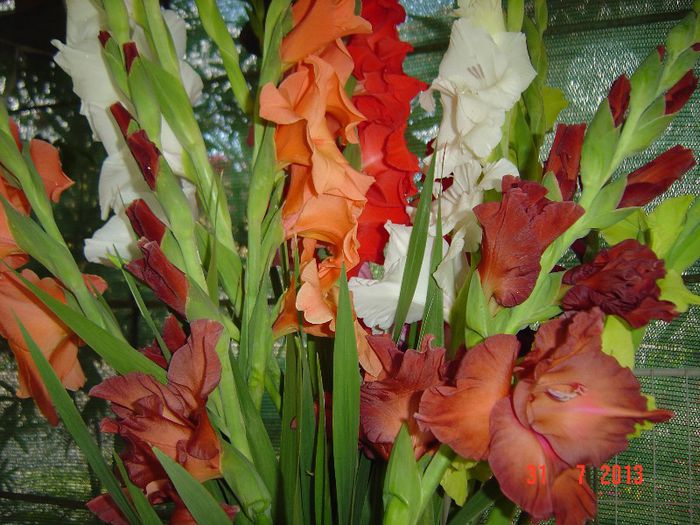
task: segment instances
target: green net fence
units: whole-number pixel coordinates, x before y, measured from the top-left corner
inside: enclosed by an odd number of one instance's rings
[[[635,368],[646,393],[655,396],[657,404],[677,413],[672,421],[648,431],[633,442],[629,450],[609,462],[611,470],[591,473],[591,480],[599,498],[598,524],[700,524],[700,312],[696,308],[670,324],[657,323],[648,328]],[[96,199],[98,169],[104,154],[100,145],[91,145],[89,128],[78,113],[79,101],[72,93],[70,81],[51,61],[50,38],[62,38],[65,13],[57,0],[0,0],[0,91],[7,100],[13,117],[27,130],[55,143],[61,150],[65,170],[77,183],[60,207],[59,219],[76,254],[81,251],[82,241],[100,225]],[[549,56],[549,83],[564,90],[571,105],[559,117],[566,123],[589,121],[612,81],[622,72],[631,72],[646,54],[662,42],[665,34],[692,6],[689,0],[654,0],[602,1],[550,0],[550,25],[545,38]],[[38,417],[31,400],[18,400],[14,395],[17,383],[12,353],[0,348],[0,524],[98,523],[84,507],[84,502],[99,493],[101,487],[62,428],[51,429]],[[172,0],[169,7],[178,9],[189,25],[188,58],[204,79],[205,95],[196,109],[211,149],[224,172],[238,238],[245,241],[244,207],[247,194],[245,139],[249,129],[234,103],[221,64],[196,18],[192,1]],[[409,16],[401,31],[404,38],[413,44],[416,52],[407,60],[407,71],[429,83],[435,75],[449,36],[452,4],[449,0],[409,0],[404,3]],[[700,153],[700,96],[697,92],[673,123],[668,133],[644,155],[627,162],[620,170],[628,172],[679,142]],[[148,333],[118,276],[103,268],[87,265],[85,271],[102,274],[110,283],[109,300],[134,343],[143,343]],[[233,33],[241,40],[244,71],[254,71],[257,66],[245,25],[243,3],[237,0],[218,0]],[[98,439],[106,458],[112,454],[114,444],[111,436],[97,433],[99,422],[107,413],[104,403],[77,392],[75,400]],[[435,131],[437,119],[416,108],[411,118],[409,138],[411,149],[420,154]],[[86,350],[80,355],[88,380],[86,391],[109,372]],[[670,195],[700,193],[697,169],[671,188]],[[625,466],[642,465],[643,483],[626,483]],[[692,291],[700,293],[700,265],[693,267],[685,277]],[[614,483],[612,465],[621,465],[621,482]],[[270,408],[266,415],[273,429],[277,420]]]

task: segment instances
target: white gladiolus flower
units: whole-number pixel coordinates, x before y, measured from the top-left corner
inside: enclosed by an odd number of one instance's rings
[[[501,0],[458,0],[458,8],[455,12],[456,16],[471,20],[476,26],[484,28],[492,35],[506,31],[505,22],[503,14]]]
[[[376,332],[388,330],[394,321],[399,297],[402,279],[407,260],[408,245],[413,227],[386,222],[385,228],[389,235],[382,279],[377,280],[354,277],[350,279],[349,284],[357,316]],[[435,236],[429,233],[415,293],[407,314],[406,323],[412,323],[421,319],[423,315],[430,274],[430,259]],[[447,316],[454,300],[454,293],[444,295],[444,311]],[[448,251],[448,244],[443,240],[443,252]],[[460,270],[455,266],[455,275]]]
[[[536,75],[528,56],[525,37],[522,33],[499,32],[492,35],[485,29],[474,24],[473,18],[461,18],[453,23],[449,47],[439,67],[439,74],[428,91],[421,93],[421,103],[426,111],[432,112],[436,108],[431,92],[436,91],[440,93],[443,106],[443,115],[435,149],[442,164],[438,171],[447,174],[453,171],[455,167],[469,159],[485,160],[500,141],[506,112],[513,106]]]
[[[101,228],[94,233],[92,237],[85,240],[84,253],[86,260],[97,263],[107,265],[111,264],[107,255],[118,255],[125,260],[131,260],[138,257],[139,253],[136,243],[136,239],[125,213],[125,211],[112,216]]]
[[[55,57],[56,63],[72,77],[74,91],[81,99],[81,113],[87,118],[95,139],[103,143],[108,156],[102,167],[99,183],[99,199],[102,218],[106,219],[112,212],[119,214],[135,199],[144,198],[152,194],[130,153],[108,108],[117,101],[127,106],[131,106],[120,94],[112,79],[102,54],[101,45],[97,37],[100,29],[106,27],[105,13],[89,0],[67,0],[68,17],[66,43],[52,42],[59,51]],[[129,228],[125,218],[115,216],[90,239],[86,239],[85,254],[87,259],[93,261],[105,261],[106,249],[113,244],[105,235],[115,233],[117,225],[121,228]],[[160,142],[163,155],[175,174],[183,175],[182,148],[166,121],[162,120]],[[177,55],[183,57],[186,49],[186,23],[173,11],[165,10],[163,16],[172,36]],[[195,102],[201,95],[202,82],[198,74],[182,59],[180,63],[181,79],[191,102]],[[142,29],[134,24],[132,28],[133,39],[140,53],[149,58],[153,56]],[[122,257],[137,253],[133,238],[128,250],[120,251]],[[119,230],[118,242],[128,242],[123,230]],[[162,208],[151,206],[154,212],[163,219]],[[192,197],[193,209],[196,209],[193,192],[189,186],[187,195]],[[127,1],[127,7],[131,11],[131,4]],[[182,179],[183,185],[188,182]]]

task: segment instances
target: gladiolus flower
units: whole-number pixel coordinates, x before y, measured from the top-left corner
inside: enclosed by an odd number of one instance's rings
[[[312,54],[316,54],[338,39],[356,33],[368,33],[372,30],[370,23],[354,14],[355,6],[354,0],[297,0],[292,7],[292,15],[294,23],[293,29],[284,37],[280,49],[280,53],[283,63],[291,65],[303,60]]]
[[[154,241],[160,244],[166,232],[166,226],[153,212],[148,205],[143,199],[137,199],[130,204],[126,209],[126,213],[129,219],[134,232],[140,237],[144,237],[150,241]]]
[[[110,401],[116,419],[104,419],[101,425],[102,431],[118,434],[149,459],[157,462],[149,448],[156,447],[186,468],[193,477],[202,482],[220,476],[220,447],[215,433],[208,418],[205,405],[208,396],[220,381],[221,366],[215,348],[222,332],[222,326],[213,321],[197,320],[190,325],[191,331],[186,344],[174,352],[168,370],[168,382],[165,386],[151,376],[138,372],[110,378],[93,388],[89,395]],[[132,480],[142,488],[147,488],[139,482],[138,470],[141,464],[127,460],[126,465]]]
[[[508,175],[503,178],[503,198],[501,202],[487,202],[473,209],[483,228],[482,257],[478,269],[484,291],[487,298],[493,296],[497,303],[506,307],[512,307],[525,301],[532,291],[540,271],[540,259],[545,249],[583,214],[584,210],[574,202],[552,202],[545,198],[547,190],[539,184],[519,179]]]
[[[20,328],[21,323],[49,362],[61,383],[69,390],[77,390],[85,384],[85,377],[77,357],[80,340],[30,290],[14,273],[0,272],[0,335],[7,340],[18,364],[19,388],[16,395],[21,398],[32,397],[40,411],[54,427],[59,421],[47,390],[32,358],[28,347]],[[66,300],[65,293],[59,282],[52,278],[40,278],[30,270],[26,269],[21,272],[22,277],[48,294],[65,304]],[[101,278],[94,276],[86,276],[86,280],[96,292],[101,293],[106,289],[106,284]]]
[[[544,168],[545,173],[552,171],[556,178],[564,201],[572,200],[577,188],[580,167],[581,151],[585,134],[586,124],[571,125],[559,124],[556,130],[554,141]]]
[[[456,374],[454,386],[433,387],[423,394],[417,418],[423,430],[428,430],[464,457],[487,460],[504,494],[539,522],[555,515],[558,523],[581,523],[595,515],[595,497],[586,482],[579,484],[577,465],[600,465],[627,447],[629,435],[637,424],[646,421],[663,422],[673,415],[667,410],[647,410],[647,402],[633,373],[601,350],[603,315],[599,309],[543,323],[536,335],[532,351],[518,367],[513,366],[520,346],[515,336],[499,335],[491,337],[467,352]],[[528,482],[533,465],[538,476],[533,484]],[[513,371],[519,380],[511,392],[510,384]],[[539,478],[541,469],[545,470],[544,482]]]
[[[664,192],[677,180],[696,165],[692,150],[676,145],[640,168],[628,175],[626,187],[618,207],[621,208],[635,206],[643,206]]]
[[[698,84],[698,79],[691,70],[686,73],[679,81],[666,92],[665,97],[665,114],[673,114],[678,112],[683,107],[693,94]]]
[[[621,74],[613,83],[609,92],[608,101],[613,119],[614,126],[618,127],[624,122],[629,103],[631,89],[631,85],[629,80],[625,74]]]
[[[185,274],[169,261],[161,249],[157,242],[143,239],[138,243],[144,257],[129,263],[125,266],[128,271],[152,289],[158,298],[170,308],[181,316],[185,316],[189,285]]]
[[[659,300],[660,289],[656,282],[666,275],[663,261],[658,259],[652,250],[633,239],[628,239],[607,250],[601,251],[592,262],[572,268],[564,274],[563,283],[572,286],[562,300],[562,307],[566,310],[586,310],[597,306],[608,314],[613,314],[623,318],[635,329],[647,324],[653,319],[661,319],[670,323],[678,314],[672,302]]]
[[[360,411],[361,430],[365,440],[383,459],[388,459],[395,439],[402,425],[406,425],[413,444],[414,452],[417,459],[438,447],[437,441],[430,431],[421,430],[415,417],[423,392],[430,388],[443,384],[447,366],[445,362],[445,348],[432,348],[430,336],[424,338],[420,350],[399,351],[388,335],[368,337],[368,342],[382,363],[384,372],[378,380],[366,382],[361,386]]]

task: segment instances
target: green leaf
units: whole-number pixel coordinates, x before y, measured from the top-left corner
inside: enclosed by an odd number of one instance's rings
[[[496,502],[487,519],[484,525],[511,525],[513,521],[513,518],[517,510],[517,505],[506,498],[502,498]]]
[[[608,100],[607,98],[602,100],[592,121],[586,130],[581,156],[580,169],[580,177],[583,189],[580,204],[586,208],[595,197],[600,189],[606,182],[609,175],[609,168],[616,150],[620,132],[615,128]]]
[[[685,224],[681,232],[679,233],[675,243],[666,256],[666,266],[667,270],[672,269],[679,273],[683,272],[695,262],[700,256],[700,200],[697,196],[691,207],[687,211]]]
[[[339,290],[338,311],[336,323],[336,333],[333,352],[333,407],[332,416],[334,469],[336,482],[336,493],[339,524],[348,524],[351,518],[353,486],[358,463],[357,440],[359,428],[360,376],[353,318],[346,276],[344,267],[338,282]]]
[[[331,525],[333,519],[331,501],[331,480],[328,465],[328,457],[326,427],[326,409],[322,375],[320,366],[317,367],[318,415],[318,420],[316,432],[316,444],[314,462],[314,514],[316,525]]]
[[[84,315],[75,311],[30,282],[19,274],[16,274],[26,287],[39,299],[64,323],[89,346],[104,359],[106,363],[122,375],[132,372],[141,372],[151,375],[162,383],[166,383],[166,373],[163,369],[132,347],[125,341],[114,336],[110,333],[84,317]]]
[[[191,475],[187,470],[156,447],[152,447],[152,450],[163,467],[189,511],[198,523],[210,525],[231,525],[232,522],[220,505],[206,488]]]
[[[393,341],[398,341],[415,292],[421,268],[428,236],[433,183],[435,175],[436,164],[440,151],[436,151],[433,155],[428,173],[425,179],[414,220],[407,253],[407,259],[402,278],[401,286],[393,328]]]
[[[527,325],[544,321],[561,313],[558,300],[561,289],[561,283],[563,276],[563,272],[553,272],[544,276],[538,283],[526,301],[512,308],[501,310],[497,315],[488,335],[493,335],[499,333],[515,334]]]
[[[32,358],[54,405],[66,428],[71,435],[100,481],[105,486],[123,514],[127,517],[130,522],[136,525],[140,523],[131,506],[122,492],[120,485],[113,473],[106,463],[100,450],[89,431],[79,412],[49,363],[21,322],[18,318],[17,321]]]
[[[132,483],[128,476],[127,472],[121,459],[115,451],[113,456],[121,477],[124,481],[128,492],[140,519],[140,523],[144,525],[162,525],[162,521],[142,491]]]
[[[503,498],[498,483],[494,477],[487,482],[471,497],[467,500],[465,505],[449,520],[448,525],[469,525],[498,501]]]
[[[484,339],[491,334],[492,330],[491,326],[493,322],[483,289],[478,271],[472,273],[467,299],[466,308],[466,324],[465,339],[468,346],[470,347]]]
[[[641,436],[642,432],[645,431],[652,430],[655,426],[653,422],[647,420],[643,422],[635,424],[633,432],[626,437],[630,440]],[[655,397],[650,395],[642,394],[647,400],[647,410],[650,411],[657,409]]]
[[[255,523],[271,523],[271,496],[264,482],[257,472],[254,465],[232,445],[220,440],[222,448],[221,463],[221,470],[224,478],[236,497],[246,515]]]
[[[685,285],[682,276],[676,271],[672,269],[667,271],[664,278],[657,281],[661,291],[660,299],[670,301],[674,303],[678,312],[686,312],[690,305],[700,305],[700,296],[692,293]]]
[[[442,231],[441,210],[439,204],[436,225],[436,234],[433,243],[430,262],[430,273],[421,329],[418,347],[419,348],[424,336],[429,334],[434,336],[434,345],[441,347],[444,345],[444,325],[443,302],[443,293],[434,275],[443,259],[442,247]]]
[[[507,31],[512,32],[520,32],[522,27],[524,15],[524,0],[509,0],[507,3]]]
[[[561,189],[554,173],[549,170],[544,176],[542,180],[542,184],[548,191],[546,198],[551,201],[558,202],[562,202],[563,198],[562,199]]]
[[[613,315],[606,316],[604,328],[602,335],[602,351],[607,354],[615,358],[621,366],[633,369],[635,362],[635,355],[640,338],[635,335],[636,330],[632,330],[627,323],[617,316]]]
[[[602,236],[609,245],[613,246],[627,239],[635,239],[642,243],[645,237],[644,233],[647,228],[644,211],[637,207],[634,211],[621,220],[601,230]]]
[[[625,154],[629,155],[643,150],[650,146],[666,129],[676,115],[674,114],[665,115],[665,100],[664,96],[660,96],[643,112],[635,128],[634,134],[629,135],[625,145]]]
[[[421,486],[419,470],[414,455],[412,442],[405,425],[402,425],[393,445],[384,482],[383,497],[385,511],[384,524],[391,525],[400,523],[410,525],[417,519],[415,506],[421,500]]]
[[[443,475],[440,484],[445,491],[460,507],[464,505],[468,494],[468,481],[475,479],[484,482],[492,476],[488,463],[457,457],[452,462]]]
[[[568,107],[568,101],[566,100],[564,92],[560,89],[547,86],[543,86],[542,91],[542,99],[544,107],[544,113],[545,131],[549,131],[553,128],[557,118],[562,110]]]
[[[646,220],[649,230],[650,247],[659,258],[665,258],[673,247],[685,226],[687,213],[694,200],[694,196],[690,195],[682,195],[677,197],[666,199],[660,204],[647,216]]]

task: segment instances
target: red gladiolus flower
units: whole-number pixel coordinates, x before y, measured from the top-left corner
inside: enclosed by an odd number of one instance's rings
[[[222,326],[215,321],[198,320],[191,323],[191,333],[186,344],[174,352],[168,371],[168,383],[163,385],[151,376],[136,372],[107,379],[90,391],[90,395],[110,401],[116,419],[105,419],[101,426],[102,431],[118,434],[132,445],[131,455],[124,458],[130,477],[134,483],[144,489],[143,468],[158,464],[149,447],[156,447],[183,466],[198,480],[203,482],[220,476],[219,464],[220,450],[218,440],[206,412],[206,400],[220,380],[221,367],[215,348],[222,332]]]
[[[406,425],[413,444],[414,452],[417,459],[427,452],[434,450],[438,444],[432,432],[422,430],[414,416],[418,409],[421,396],[426,389],[443,384],[446,369],[444,348],[431,348],[431,337],[424,338],[419,351],[409,349],[405,352],[398,350],[388,335],[367,337],[368,342],[381,362],[385,372],[378,380],[364,383],[361,388],[360,410],[361,418],[361,430],[365,441],[381,456],[388,460],[395,439],[402,425]]]
[[[127,270],[153,290],[158,298],[174,311],[184,317],[186,310],[187,297],[189,285],[185,274],[169,261],[156,241],[140,240],[139,247],[144,255],[144,258],[130,262],[125,266]]]
[[[123,44],[123,50],[125,62],[125,67],[127,74],[129,73],[134,60],[139,57],[139,53],[135,42],[127,42]]]
[[[659,300],[660,290],[655,281],[665,276],[664,262],[658,259],[652,250],[633,239],[622,241],[611,249],[601,251],[592,262],[575,267],[565,273],[563,279],[563,284],[574,285],[567,292],[562,301],[562,307],[566,310],[585,310],[598,306],[606,313],[621,316],[635,329],[647,324],[653,319],[661,319],[670,323],[678,314],[673,303]]]
[[[157,242],[159,246],[166,231],[166,226],[152,211],[146,202],[142,199],[137,199],[130,204],[126,209],[126,214],[135,233],[140,237],[144,237],[148,240]]]
[[[632,173],[628,175],[626,188],[618,207],[644,206],[656,197],[664,192],[677,180],[696,165],[692,150],[676,145]]]
[[[694,92],[698,83],[698,79],[691,70],[686,73],[676,84],[669,89],[665,95],[665,114],[673,114],[678,112],[690,98]]]
[[[134,119],[130,112],[120,103],[118,102],[109,107],[110,111],[122,134],[125,139],[128,134],[128,130],[131,123]]]
[[[399,39],[397,26],[405,20],[405,11],[396,0],[370,0],[362,3],[362,16],[372,24],[372,33],[353,35],[348,44],[348,50],[354,61],[354,75],[358,81],[352,101],[367,119],[358,126],[360,138],[363,171],[374,177],[375,181],[367,193],[367,203],[359,220],[358,234],[360,261],[384,262],[383,249],[389,237],[383,225],[389,220],[396,224],[409,224],[409,218],[405,210],[408,203],[408,198],[417,192],[412,176],[419,171],[418,159],[408,150],[405,139],[406,122],[410,112],[411,101],[420,91],[427,88],[426,84],[404,73],[403,64],[405,57],[413,49],[411,45]]]
[[[186,344],[187,337],[180,323],[175,316],[169,315],[165,320],[163,326],[163,332],[162,339],[171,354],[181,347]],[[151,344],[139,350],[144,355],[164,369],[167,369],[167,362],[158,341],[154,340]]]
[[[154,143],[150,141],[144,130],[139,130],[126,137],[127,144],[134,158],[139,166],[141,172],[146,182],[152,190],[155,190],[156,184],[156,180],[158,173],[160,152]]]
[[[475,459],[486,458],[505,495],[539,521],[555,516],[558,523],[582,523],[595,515],[595,497],[586,483],[579,483],[577,465],[599,465],[626,448],[628,436],[637,424],[646,420],[661,422],[669,419],[673,413],[663,410],[647,411],[647,399],[641,395],[639,383],[631,371],[600,350],[604,316],[598,309],[543,323],[536,335],[532,351],[518,367],[513,367],[519,347],[514,336],[493,336],[467,352],[456,376],[455,386],[430,388],[422,397],[417,418],[425,430],[429,430],[461,455]],[[519,381],[511,392],[510,381],[514,371]],[[534,466],[537,476],[534,483],[528,482]],[[539,478],[544,469],[544,480]]]
[[[631,89],[631,85],[629,80],[625,74],[623,74],[616,79],[612,85],[608,96],[608,100],[613,118],[614,126],[619,127],[624,121],[625,116],[629,103]]]
[[[574,202],[552,202],[545,198],[547,190],[539,184],[508,175],[503,178],[503,201],[483,203],[474,208],[474,212],[484,231],[482,246],[483,255],[478,268],[483,288],[487,298],[493,296],[501,306],[512,307],[525,301],[532,291],[540,271],[540,259],[545,249],[583,214],[584,210]]]
[[[558,182],[563,200],[568,201],[572,200],[577,188],[580,165],[581,151],[585,133],[586,124],[571,125],[559,124],[556,130],[554,141],[544,168],[545,172],[553,172]]]

